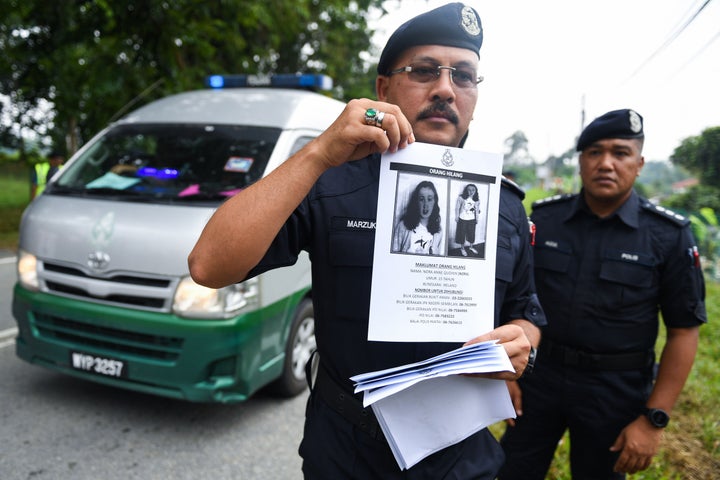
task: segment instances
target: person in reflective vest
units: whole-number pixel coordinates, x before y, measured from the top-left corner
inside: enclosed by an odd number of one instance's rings
[[[64,162],[64,156],[57,152],[52,152],[48,157],[47,162],[42,162],[35,164],[33,170],[31,171],[30,194],[30,198],[31,200],[42,193],[46,185],[58,170],[61,169]]]

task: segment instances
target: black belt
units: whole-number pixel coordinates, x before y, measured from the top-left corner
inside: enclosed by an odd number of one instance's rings
[[[548,339],[542,338],[538,352],[539,358],[546,357],[562,365],[587,370],[605,370],[610,371],[633,370],[642,369],[651,366],[654,362],[655,356],[653,351],[647,351],[612,354],[603,354],[586,352],[575,348],[555,343]]]
[[[328,405],[348,421],[372,437],[378,439],[384,439],[381,429],[375,416],[370,407],[364,408],[361,402],[337,383],[326,371],[321,361],[317,371],[313,392],[317,391]]]

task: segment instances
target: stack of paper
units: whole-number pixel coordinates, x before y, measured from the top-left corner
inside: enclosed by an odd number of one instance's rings
[[[430,454],[460,441],[497,421],[516,416],[504,381],[468,377],[459,374],[484,373],[514,370],[504,348],[493,341],[470,345],[420,362],[384,370],[357,375],[351,378],[356,384],[355,392],[364,392],[364,406],[371,405],[386,438],[401,469],[408,469]]]

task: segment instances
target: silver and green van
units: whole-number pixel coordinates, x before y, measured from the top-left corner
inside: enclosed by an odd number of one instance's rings
[[[214,402],[241,402],[266,385],[283,395],[297,395],[304,387],[304,364],[315,346],[309,259],[303,257],[295,265],[265,273],[251,280],[221,289],[210,289],[194,284],[189,275],[186,258],[210,216],[223,201],[268,173],[332,123],[345,104],[309,90],[329,83],[326,76],[292,75],[268,78],[238,76],[209,78],[211,88],[174,95],[148,104],[107,127],[79,150],[24,212],[21,223],[18,258],[18,281],[14,289],[13,314],[18,324],[17,355],[25,361],[63,373],[112,386],[191,401]]]

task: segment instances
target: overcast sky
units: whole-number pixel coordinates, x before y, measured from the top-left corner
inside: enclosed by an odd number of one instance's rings
[[[466,148],[502,153],[504,140],[519,129],[528,137],[530,154],[542,162],[550,155],[558,155],[573,146],[583,124],[583,107],[585,112],[585,125],[606,111],[622,108],[634,108],[644,117],[646,139],[644,153],[646,160],[666,160],[685,137],[698,135],[706,128],[720,125],[720,0],[487,0],[466,2],[480,13],[484,31],[479,70],[486,80],[479,85],[479,100]],[[389,14],[378,20],[376,42],[380,50],[394,29],[413,16],[449,2],[433,0],[387,0],[386,5]],[[705,8],[691,21],[705,3]]]

